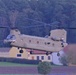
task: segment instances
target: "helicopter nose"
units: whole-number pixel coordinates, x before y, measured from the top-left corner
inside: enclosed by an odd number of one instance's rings
[[[11,42],[9,43],[14,42],[16,41],[14,40],[8,39],[10,40],[5,39],[4,42],[5,43]]]
[[[15,35],[12,35],[10,33],[4,41],[4,43],[6,43],[10,42],[11,43],[16,41],[16,39]]]

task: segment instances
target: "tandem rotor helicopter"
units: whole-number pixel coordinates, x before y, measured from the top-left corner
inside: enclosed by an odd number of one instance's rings
[[[59,56],[60,55],[59,52],[61,49],[62,51],[64,47],[67,46],[66,40],[67,32],[63,29],[55,29],[50,31],[50,36],[46,37],[48,38],[44,37],[33,36],[22,34],[21,33],[18,29],[14,28],[12,28],[11,30],[10,28],[10,33],[6,38],[5,40],[4,38],[4,43],[6,43],[10,42],[10,45],[14,47],[17,47],[19,49],[20,47],[22,51],[22,48],[29,49],[30,49],[30,54],[34,53],[33,52],[33,50],[45,51],[47,56],[49,54],[50,54],[54,52],[58,52],[57,55]]]

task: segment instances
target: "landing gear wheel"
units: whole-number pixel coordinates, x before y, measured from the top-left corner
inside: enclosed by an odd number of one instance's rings
[[[64,45],[61,46],[64,47]]]
[[[23,53],[23,50],[20,50],[19,53]]]
[[[52,52],[49,53],[52,54]]]
[[[33,54],[33,51],[30,51],[30,54]]]
[[[60,53],[57,53],[57,56],[60,56]]]
[[[46,52],[46,55],[49,55],[49,52]]]

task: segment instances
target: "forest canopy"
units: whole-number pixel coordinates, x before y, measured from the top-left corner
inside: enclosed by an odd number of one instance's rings
[[[58,27],[63,27],[67,29],[65,29],[68,33],[67,38],[67,42],[70,43],[76,43],[76,29],[68,29],[69,27],[76,28],[76,0],[0,0],[0,27],[3,26],[12,27],[16,27],[24,34],[39,36],[43,37],[47,35],[49,35],[50,30],[55,29]],[[0,46],[4,46],[3,43],[3,39],[5,39],[8,34],[9,34],[9,32],[7,28],[0,28]]]

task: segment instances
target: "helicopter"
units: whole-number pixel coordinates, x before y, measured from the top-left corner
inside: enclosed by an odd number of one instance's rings
[[[46,55],[51,54],[54,52],[58,52],[57,56],[58,54],[59,56],[59,52],[61,49],[62,51],[64,47],[67,46],[66,39],[67,32],[63,29],[59,29],[51,30],[50,32],[50,36],[46,37],[42,37],[34,36],[23,34],[20,32],[21,31],[16,28],[12,28],[10,31],[10,33],[6,38],[5,40],[4,38],[4,43],[6,43],[10,42],[10,45],[14,47],[17,47],[19,49],[20,47],[22,51],[22,48],[29,49],[30,49],[30,54],[33,54],[33,50],[45,51],[46,53]]]

